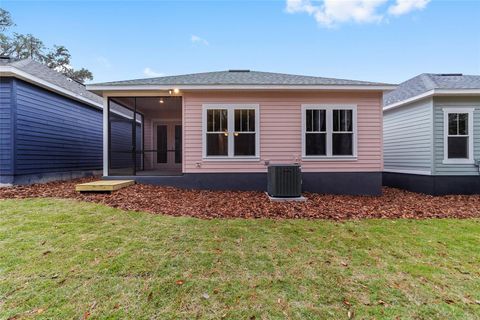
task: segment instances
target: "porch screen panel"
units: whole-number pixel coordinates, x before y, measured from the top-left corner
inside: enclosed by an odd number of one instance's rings
[[[133,117],[134,119],[134,112],[127,108],[111,100],[109,102],[109,175],[115,176],[126,175],[134,175],[134,164],[135,155],[133,154],[134,148],[133,134],[134,126]]]
[[[182,126],[180,125],[175,125],[175,163],[182,163]]]
[[[136,133],[135,137],[136,141],[136,171],[139,171],[144,170],[143,161],[144,157],[143,142],[143,136],[144,126],[143,115],[137,112],[136,117]]]
[[[157,163],[167,163],[168,161],[168,144],[167,129],[167,125],[158,125],[157,128]]]

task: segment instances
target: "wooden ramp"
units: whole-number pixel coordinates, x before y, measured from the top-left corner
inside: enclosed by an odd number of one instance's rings
[[[135,180],[100,180],[102,181],[97,181],[86,183],[76,185],[76,191],[83,192],[111,192],[135,184]]]

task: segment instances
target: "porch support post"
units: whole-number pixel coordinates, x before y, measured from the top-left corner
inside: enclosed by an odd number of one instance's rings
[[[103,99],[103,176],[108,176],[109,150],[108,119],[109,114],[108,101],[108,96],[104,96]]]

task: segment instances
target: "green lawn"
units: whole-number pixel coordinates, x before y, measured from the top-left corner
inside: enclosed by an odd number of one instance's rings
[[[353,318],[400,319],[480,319],[480,220],[367,220],[343,222],[296,220],[201,220],[122,211],[100,205],[67,200],[31,199],[31,200],[0,200],[0,319],[17,318],[63,319],[72,318],[193,319],[311,319],[326,318],[347,319],[350,313]]]

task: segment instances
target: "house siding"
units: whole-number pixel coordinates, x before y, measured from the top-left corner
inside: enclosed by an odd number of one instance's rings
[[[12,177],[14,164],[14,136],[13,132],[14,106],[13,90],[14,82],[12,78],[2,77],[0,80],[0,184],[10,184]]]
[[[185,93],[183,110],[184,138],[183,142],[184,158],[183,172],[188,173],[217,173],[266,172],[265,160],[274,163],[292,163],[301,159],[301,143],[302,139],[301,116],[301,104],[357,104],[357,160],[335,161],[331,160],[317,161],[302,161],[302,172],[379,172],[383,170],[382,149],[382,124],[381,93],[360,92],[324,93],[303,92],[299,91],[294,93],[282,92],[243,92],[219,93],[211,92]],[[223,161],[202,159],[202,109],[204,104],[215,104],[218,103],[241,103],[258,104],[260,109],[260,161],[227,160]]]
[[[433,101],[434,105],[434,162],[433,171],[435,175],[449,175],[460,176],[464,175],[469,176],[479,176],[479,168],[473,164],[444,164],[444,115],[443,108],[449,108],[462,107],[475,108],[473,121],[474,125],[473,131],[474,147],[474,160],[480,160],[480,97],[434,97]]]
[[[59,172],[97,170],[102,169],[102,115],[101,110],[91,107],[15,78],[16,85],[16,138],[15,163],[14,167],[15,175],[35,175]]]
[[[425,99],[403,107],[384,111],[384,171],[430,173],[432,169],[432,154],[433,150],[432,145],[433,133],[432,108],[433,104],[432,99]]]

